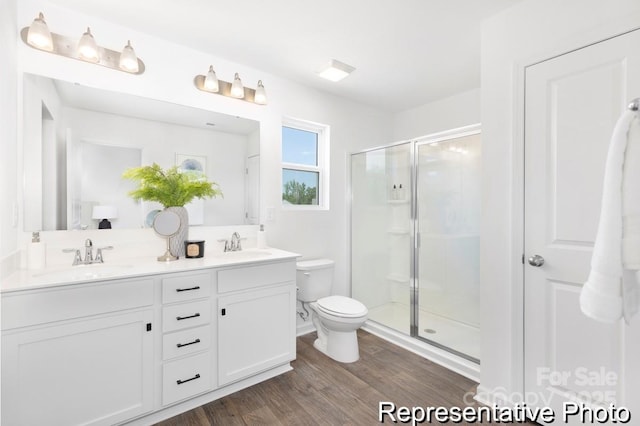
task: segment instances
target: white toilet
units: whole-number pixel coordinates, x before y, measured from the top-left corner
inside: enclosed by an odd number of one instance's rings
[[[318,337],[313,344],[315,348],[337,361],[347,363],[354,362],[359,359],[359,354],[356,330],[367,320],[368,310],[360,301],[344,296],[330,296],[333,278],[334,262],[328,259],[317,259],[311,260],[297,261],[297,299],[311,307],[311,317],[317,331]]]

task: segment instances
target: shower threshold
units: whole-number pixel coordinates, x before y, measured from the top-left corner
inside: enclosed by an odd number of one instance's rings
[[[444,349],[449,349],[463,356],[477,361],[480,357],[480,329],[420,309],[419,313],[418,336]],[[369,309],[369,319],[402,333],[410,335],[410,309],[408,305],[392,302]]]

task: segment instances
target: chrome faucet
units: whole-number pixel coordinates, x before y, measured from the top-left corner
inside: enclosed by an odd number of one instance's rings
[[[84,264],[89,264],[93,263],[93,244],[91,240],[92,239],[86,239],[85,242],[85,253]]]
[[[232,235],[231,240],[231,251],[238,251],[242,250],[241,244],[241,240],[240,236],[238,232],[234,232]]]
[[[246,238],[241,238],[239,233],[235,231],[232,235],[230,240],[223,239],[217,240],[220,242],[224,242],[224,252],[236,251],[240,251],[242,250],[241,241],[242,240]]]
[[[63,249],[62,252],[74,253],[74,259],[72,265],[73,266],[82,264],[87,265],[95,263],[104,263],[102,251],[105,250],[109,250],[113,249],[113,246],[109,246],[101,247],[97,248],[95,259],[93,256],[93,243],[90,239],[86,239],[84,247],[85,247],[85,256],[83,261],[82,257],[81,250],[72,248],[68,249]]]

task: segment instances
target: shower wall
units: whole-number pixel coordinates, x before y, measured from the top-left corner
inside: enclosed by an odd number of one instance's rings
[[[411,144],[407,143],[391,147],[372,150],[352,156],[352,290],[352,295],[366,305],[375,316],[375,309],[401,303],[408,310],[410,295],[410,280],[411,192]],[[408,334],[410,324],[405,320],[400,323],[389,325]]]
[[[352,295],[368,307],[371,320],[393,329],[429,342],[474,360],[479,358],[479,231],[480,209],[480,134],[476,131],[437,140],[426,139],[372,150],[352,155]]]

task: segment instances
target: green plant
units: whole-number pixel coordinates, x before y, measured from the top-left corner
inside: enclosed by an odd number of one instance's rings
[[[183,206],[196,198],[209,198],[223,195],[217,183],[208,181],[203,174],[193,171],[182,171],[176,166],[164,170],[155,162],[153,165],[130,168],[123,173],[123,178],[139,182],[138,188],[129,192],[130,196],[135,200],[155,201],[161,203],[164,207]]]

